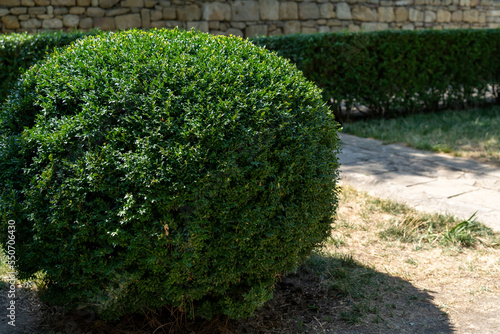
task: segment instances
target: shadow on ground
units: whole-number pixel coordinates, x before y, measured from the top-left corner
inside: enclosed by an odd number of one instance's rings
[[[288,274],[277,284],[274,296],[253,318],[240,321],[229,320],[224,317],[217,318],[210,321],[201,320],[187,321],[179,314],[166,309],[145,315],[133,315],[126,317],[115,323],[106,323],[96,318],[94,314],[82,311],[65,314],[59,310],[41,305],[30,290],[23,288],[17,289],[16,298],[16,327],[9,326],[6,319],[0,323],[0,333],[133,333],[240,333],[244,334],[285,333],[441,333],[453,333],[448,316],[433,303],[432,292],[422,290],[399,278],[390,276],[359,264],[349,256],[314,254],[295,272]],[[1,291],[1,308],[5,314],[8,301],[6,288]]]

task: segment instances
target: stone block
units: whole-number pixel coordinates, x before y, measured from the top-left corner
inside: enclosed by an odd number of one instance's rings
[[[48,6],[46,7],[47,11],[47,14],[52,15],[54,14],[54,7],[52,6]]]
[[[336,16],[338,19],[345,20],[351,20],[352,18],[351,10],[349,5],[345,2],[341,2],[337,4],[336,9]]]
[[[304,2],[299,4],[299,19],[303,20],[318,19],[320,18],[320,14],[319,7],[316,3],[310,2]]]
[[[16,16],[9,15],[1,17],[1,20],[4,25],[6,29],[18,29],[21,27],[19,22]]]
[[[301,32],[301,33],[306,34],[311,34],[318,33],[318,29],[314,27],[302,27]]]
[[[425,11],[424,16],[424,22],[429,23],[435,22],[437,17],[436,13],[432,11]]]
[[[156,0],[145,0],[144,3],[144,7],[149,8],[153,8],[157,5],[158,1]]]
[[[282,20],[297,20],[298,18],[298,7],[297,3],[293,2],[280,2],[279,13],[279,19]],[[283,33],[287,34],[286,32]]]
[[[354,20],[368,22],[374,22],[378,21],[378,16],[376,12],[370,8],[369,7],[356,5],[353,9],[352,12],[352,19]]]
[[[228,30],[229,26],[227,23],[223,22],[219,22],[219,26],[217,30],[219,30],[223,32],[226,32]]]
[[[21,0],[21,5],[27,7],[31,7],[35,6],[35,4],[34,0]]]
[[[42,28],[47,29],[59,29],[63,28],[63,23],[61,19],[56,18],[52,18],[52,19],[43,20],[42,24]]]
[[[164,21],[154,21],[156,22],[151,22],[151,27],[154,28],[165,28],[166,24],[166,22]]]
[[[388,23],[367,22],[363,22],[361,25],[361,30],[369,32],[370,31],[378,31],[390,29]]]
[[[249,38],[256,36],[267,36],[268,32],[268,27],[267,25],[259,24],[260,25],[256,25],[248,26],[245,30],[245,35],[248,39]]]
[[[464,22],[473,23],[479,22],[479,11],[477,10],[465,10],[463,13],[463,20]]]
[[[121,2],[121,6],[124,7],[136,7],[140,8],[144,6],[144,0],[124,0]]]
[[[233,21],[259,21],[260,16],[259,13],[259,9],[258,2],[252,1],[236,1],[232,4],[231,11],[231,16]]]
[[[151,24],[150,13],[151,11],[148,9],[141,9],[140,16],[141,14],[141,24],[143,29],[150,29],[150,22]]]
[[[341,21],[337,19],[329,19],[327,23],[329,27],[336,26],[336,27],[341,26],[342,26],[342,21]]]
[[[123,15],[128,13],[132,10],[129,8],[115,8],[117,9],[113,9],[107,10],[105,16],[110,17],[121,15]]]
[[[187,22],[187,29],[189,30],[194,28],[196,30],[204,32],[209,32],[209,30],[208,21],[199,21],[195,22]]]
[[[486,14],[482,12],[480,12],[479,15],[479,23],[481,24],[485,24],[486,22]]]
[[[415,28],[414,24],[410,23],[406,23],[408,24],[404,24],[402,27],[403,30],[415,30]]]
[[[162,19],[162,11],[158,10],[152,10],[150,15],[151,21],[158,21]]]
[[[409,14],[407,9],[403,7],[397,7],[395,11],[395,18],[396,22],[404,22],[408,21]]]
[[[284,23],[283,32],[285,34],[291,34],[300,33],[301,31],[301,26],[300,21],[289,21]]]
[[[56,6],[60,6],[71,7],[76,5],[76,0],[51,0],[51,5]]]
[[[226,32],[222,31],[214,30],[215,31],[210,31],[211,34],[216,36],[219,35],[225,36],[227,35]]]
[[[108,9],[109,9],[113,7],[117,4],[118,4],[120,0],[99,0],[99,4],[101,8]]]
[[[280,28],[275,29],[277,30],[270,31],[268,35],[271,36],[282,35],[283,33],[282,29]]]
[[[34,0],[36,6],[49,6],[50,4],[50,0]]]
[[[63,24],[65,27],[74,28],[78,27],[79,25],[80,20],[79,16],[71,14],[70,14],[63,16]]]
[[[98,7],[90,7],[88,8],[87,9],[87,15],[90,17],[104,17],[106,13],[107,12],[103,9]]]
[[[7,15],[11,12],[6,8],[0,8],[0,17],[2,17]]]
[[[209,23],[209,30],[219,30],[220,22],[218,21],[208,21]]]
[[[21,0],[0,0],[0,7],[16,7],[21,5]],[[7,26],[5,27],[8,29],[19,29],[17,28],[7,28]]]
[[[42,23],[39,19],[33,18],[32,18],[25,21],[20,22],[21,27],[24,29],[38,29],[42,27]]]
[[[96,28],[100,28],[102,30],[107,31],[114,30],[116,29],[115,18],[113,17],[97,17],[99,18],[94,18],[93,26]]]
[[[411,8],[409,10],[409,20],[412,22],[422,22],[424,19],[424,12]]]
[[[461,11],[454,11],[453,13],[452,11],[451,21],[454,22],[461,22],[463,19],[463,12]]]
[[[91,0],[77,0],[77,5],[82,7],[86,7],[90,6]],[[36,3],[36,0],[35,1]]]
[[[69,11],[68,8],[64,7],[56,7],[58,8],[54,8],[53,13],[53,14],[57,16],[59,15],[63,15],[68,14]]]
[[[279,20],[279,10],[280,6],[278,1],[276,0],[259,0],[260,15],[260,19],[262,20],[266,20],[275,21]]]
[[[176,11],[175,9],[169,8],[164,8],[162,13],[164,21],[165,20],[174,20],[177,18]]]
[[[447,11],[448,10],[439,9],[437,12],[437,22],[443,23],[444,22],[450,22],[451,20],[451,12]]]
[[[180,28],[184,29],[185,27],[184,22],[178,21],[165,21],[165,27],[168,28]]]
[[[188,6],[184,6],[177,8],[177,16],[178,20],[183,21],[196,21],[200,20],[202,14],[201,11],[200,7],[196,5],[186,5]]]
[[[336,16],[335,12],[335,8],[333,4],[331,3],[320,4],[320,17],[324,19],[328,19],[335,18]],[[321,33],[321,28],[320,31]]]
[[[301,25],[302,29],[304,27],[316,27],[316,22],[318,21],[314,20],[309,20],[307,21],[301,21]]]
[[[359,32],[361,30],[360,26],[353,24],[349,24],[348,28],[349,32]]]
[[[28,9],[28,13],[33,16],[44,14],[45,14],[47,10],[46,7],[32,7]]]
[[[124,15],[116,16],[115,19],[116,29],[120,30],[124,30],[134,28],[141,28],[142,23],[140,14],[126,14],[128,15]]]
[[[41,15],[37,15],[37,19],[38,18],[42,20],[49,20],[55,17],[54,16],[53,14],[39,14]],[[43,22],[42,25],[43,27]]]
[[[13,7],[15,8],[11,8],[10,13],[14,15],[19,15],[26,14],[28,10],[28,8],[24,7]]]
[[[242,22],[231,22],[231,27],[242,30],[246,28],[246,24]]]
[[[330,27],[328,26],[320,26],[318,27],[319,33],[329,33],[330,31]]]
[[[206,21],[231,21],[231,9],[230,4],[217,2],[211,3],[204,3],[202,6],[202,19]]]
[[[395,20],[395,15],[394,8],[390,7],[379,7],[378,11],[379,21],[382,22],[394,22]]]
[[[80,15],[84,14],[84,13],[86,9],[83,7],[73,7],[69,9],[69,13],[75,15]]]
[[[79,24],[79,28],[82,29],[89,29],[93,27],[93,19],[89,17],[81,19],[81,20]]]

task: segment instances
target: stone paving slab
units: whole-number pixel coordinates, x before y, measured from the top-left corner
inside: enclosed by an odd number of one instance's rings
[[[342,149],[339,159],[341,163],[341,183],[347,183],[374,196],[393,199],[407,204],[420,210],[450,214],[462,219],[467,219],[476,213],[477,220],[500,232],[500,168],[472,160],[453,157],[447,155],[421,151],[401,145],[385,145],[377,140],[361,138],[341,133]]]

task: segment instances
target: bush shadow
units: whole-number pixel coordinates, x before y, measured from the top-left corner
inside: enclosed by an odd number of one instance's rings
[[[435,305],[432,291],[425,291],[398,277],[391,276],[358,263],[352,257],[341,254],[332,255],[315,253],[294,273],[284,276],[276,288],[274,296],[252,319],[233,323],[235,333],[367,333],[453,333],[453,327],[448,316]]]
[[[17,315],[16,329],[4,323],[0,324],[0,333],[182,333],[266,334],[271,333],[357,333],[361,334],[392,333],[453,333],[453,327],[448,316],[435,305],[432,291],[425,291],[400,278],[383,273],[361,264],[348,255],[315,252],[295,271],[282,277],[276,285],[274,296],[252,318],[241,320],[230,320],[222,316],[209,320],[201,319],[187,320],[181,312],[167,308],[141,315],[128,315],[115,322],[104,322],[91,312],[85,311],[77,311],[66,313],[59,309],[46,306],[34,307],[40,303],[28,288],[22,287],[17,289],[18,307],[31,312],[23,312]],[[1,303],[4,307],[8,301],[6,297],[7,288],[1,287]]]

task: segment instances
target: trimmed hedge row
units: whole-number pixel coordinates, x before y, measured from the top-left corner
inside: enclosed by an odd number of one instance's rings
[[[500,92],[498,86],[500,79],[500,29],[480,30],[463,30],[386,31],[363,33],[335,33],[260,37],[252,39],[253,43],[274,51],[295,63],[308,79],[312,80],[323,89],[323,95],[339,120],[347,119],[362,106],[360,110],[375,116],[393,115],[418,111],[432,111],[444,108],[458,108],[486,103],[489,91],[498,102]],[[4,101],[20,74],[35,61],[44,57],[48,50],[69,44],[76,39],[96,32],[84,33],[80,32],[66,33],[57,32],[36,35],[16,34],[0,36],[0,103]]]
[[[0,35],[0,105],[4,102],[15,83],[23,72],[31,66],[34,62],[43,58],[47,53],[57,47],[61,47],[69,44],[75,40],[86,36],[96,34],[97,30],[90,32],[72,32],[68,33],[56,32],[50,32],[31,35],[26,33],[18,34]]]
[[[254,43],[272,50],[294,62],[307,78],[314,81],[323,90],[323,94],[340,120],[349,118],[358,105],[367,107],[366,113],[376,116],[392,115],[417,111],[432,111],[443,108],[459,108],[486,102],[486,95],[493,85],[493,93],[498,102],[500,71],[500,30],[470,30],[460,30],[388,31],[364,33],[336,33],[263,37],[253,39]]]

